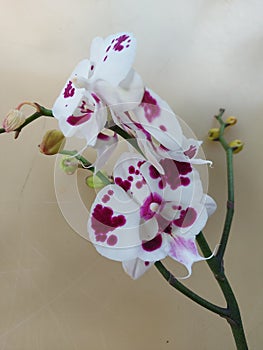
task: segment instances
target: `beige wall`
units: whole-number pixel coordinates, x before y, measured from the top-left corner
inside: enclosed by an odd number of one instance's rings
[[[216,126],[212,116],[221,107],[225,107],[228,115],[236,115],[239,120],[237,126],[228,132],[229,138],[241,138],[246,144],[244,151],[235,157],[236,193],[237,206],[232,235],[226,257],[227,272],[240,303],[249,343],[252,349],[261,349],[263,344],[262,321],[262,226],[260,218],[262,209],[262,178],[263,44],[262,0],[190,0],[186,1],[172,0],[157,1],[147,0],[88,0],[64,1],[0,0],[0,73],[1,79],[0,112],[2,116],[12,107],[24,100],[35,100],[50,108],[75,64],[88,54],[90,41],[96,35],[106,36],[117,31],[133,31],[138,39],[138,50],[135,66],[149,86],[167,100],[176,113],[188,123],[200,139],[205,138],[208,128]],[[0,350],[58,350],[181,349],[234,349],[229,328],[223,320],[201,309],[170,288],[154,268],[136,283],[125,275],[119,264],[100,257],[91,245],[72,230],[65,221],[56,203],[53,182],[54,159],[41,156],[36,147],[46,129],[57,126],[55,120],[38,120],[23,132],[18,140],[14,141],[11,135],[0,135],[1,182],[0,213]],[[213,247],[218,241],[224,213],[225,187],[224,156],[219,145],[204,142],[204,149],[208,158],[214,160],[214,167],[210,170],[210,192],[218,203],[218,209],[205,231]],[[222,298],[204,262],[195,265],[193,276],[185,283],[216,303],[222,303]],[[182,271],[169,261],[175,272]]]

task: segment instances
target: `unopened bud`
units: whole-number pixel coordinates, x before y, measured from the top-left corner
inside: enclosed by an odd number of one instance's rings
[[[209,130],[208,135],[208,139],[212,141],[217,141],[219,138],[220,131],[219,128],[213,128]]]
[[[64,145],[65,141],[65,137],[61,131],[59,130],[53,129],[55,130],[50,130],[46,132],[44,136],[40,145],[39,146],[40,152],[46,155],[53,155],[58,153],[60,149],[62,149]]]
[[[225,122],[226,126],[231,126],[236,124],[237,122],[237,118],[233,116],[229,116],[226,120]]]
[[[61,158],[59,165],[62,170],[68,175],[73,175],[78,168],[78,163],[79,163],[77,159],[73,157],[67,156],[65,156]]]
[[[19,110],[17,109],[12,109],[12,111],[11,109],[5,118],[4,117],[3,123],[2,125],[6,132],[10,132],[15,130],[18,128],[25,122],[26,118],[23,113]]]
[[[96,175],[91,175],[86,178],[86,183],[88,187],[96,189],[105,187],[105,183]],[[105,171],[101,171],[102,174],[106,177],[108,176],[106,172]]]
[[[229,144],[229,147],[231,147],[233,151],[233,153],[238,153],[243,149],[244,145],[244,143],[240,140],[233,140],[235,141],[231,141]]]

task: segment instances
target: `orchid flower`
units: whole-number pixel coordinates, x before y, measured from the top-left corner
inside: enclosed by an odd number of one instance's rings
[[[127,103],[140,103],[144,90],[143,82],[140,77],[132,68],[135,55],[136,41],[131,33],[119,33],[110,36],[105,39],[98,37],[92,41],[90,53],[90,59],[84,59],[78,64],[67,81],[55,103],[52,110],[54,116],[58,119],[60,129],[66,137],[76,136],[85,139],[87,146],[96,147],[97,137],[104,127],[107,121],[108,111],[110,105],[112,113],[126,111],[127,107]],[[116,141],[116,134],[111,137],[108,137],[107,141]]]
[[[187,162],[194,164],[201,164],[212,163],[208,161],[196,158],[199,148],[202,142],[194,139],[185,137],[177,117],[167,103],[163,100],[154,92],[146,87],[141,103],[133,108],[128,112],[123,113],[119,116],[118,121],[126,130],[136,137],[138,144],[148,160],[150,160],[157,169],[162,172],[159,161],[164,158],[170,158],[178,161]]]
[[[190,163],[175,161],[167,158],[161,160],[161,165],[164,170],[164,174],[159,173],[154,166],[140,155],[133,153],[124,153],[116,163],[113,174],[114,183],[103,188],[98,194],[91,208],[91,213],[88,222],[88,230],[91,241],[100,254],[110,259],[123,262],[124,269],[132,278],[137,278],[141,275],[156,261],[169,256],[185,266],[190,276],[193,263],[204,259],[198,252],[195,242],[195,237],[205,225],[209,215],[214,211],[216,206],[214,201],[203,193],[202,184],[198,173]]]

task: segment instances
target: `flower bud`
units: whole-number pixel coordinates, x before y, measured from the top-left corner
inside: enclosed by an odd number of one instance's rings
[[[226,120],[225,122],[226,126],[231,126],[236,124],[237,122],[237,118],[233,116],[229,116]]]
[[[233,153],[238,153],[243,149],[244,145],[244,143],[240,140],[233,140],[235,141],[231,141],[229,144],[229,147],[231,147],[233,151]]]
[[[86,178],[86,183],[88,187],[96,189],[105,187],[105,183],[96,175],[91,175]],[[105,171],[101,171],[102,174],[106,177],[108,176],[106,172]]]
[[[219,128],[213,128],[209,130],[208,135],[208,139],[212,141],[217,141],[219,138],[220,131]]]
[[[77,159],[73,157],[67,156],[65,156],[61,158],[59,165],[62,170],[68,175],[73,175],[78,168],[78,163],[79,163]]]
[[[6,132],[10,132],[15,130],[18,128],[25,122],[26,118],[23,113],[19,110],[17,109],[12,109],[12,111],[11,109],[5,118],[4,117],[3,123],[2,125]]]
[[[40,152],[46,155],[53,155],[58,153],[60,149],[62,149],[64,145],[65,141],[65,137],[61,131],[59,130],[53,129],[55,130],[48,130],[45,134],[40,145],[39,144]]]

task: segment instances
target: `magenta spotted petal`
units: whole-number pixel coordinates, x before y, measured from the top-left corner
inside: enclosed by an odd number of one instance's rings
[[[96,143],[97,134],[103,129],[107,119],[107,112],[105,107],[96,94],[87,92],[84,88],[75,87],[75,80],[79,77],[88,78],[91,65],[89,60],[82,60],[76,67],[62,90],[53,107],[52,111],[54,115],[58,120],[60,129],[66,137],[70,137],[74,136],[86,139],[86,144],[92,146]]]
[[[91,48],[91,59],[93,59],[94,68],[94,72],[90,80],[92,84],[95,80],[103,80],[108,82],[113,86],[117,87],[121,81],[125,79],[127,75],[131,68],[134,61],[136,49],[136,40],[132,33],[122,32],[110,36],[104,39],[100,38],[95,38],[92,43]]]
[[[179,119],[174,113],[166,102],[159,97],[154,91],[146,87],[140,104],[124,115],[122,114],[119,118],[119,122],[135,133],[138,144],[149,161],[162,173],[162,169],[158,162],[164,158],[170,158],[182,162],[188,162],[194,164],[203,164],[212,163],[204,159],[197,158],[197,155],[202,142],[191,138],[186,138],[183,134],[179,121]]]
[[[215,204],[211,198],[203,194],[202,184],[198,173],[190,163],[179,163],[170,159],[163,159],[164,174],[160,174],[150,163],[137,154],[129,153],[124,153],[117,162],[114,171],[114,185],[107,186],[100,191],[91,209],[91,216],[89,220],[88,227],[90,238],[99,253],[108,258],[123,262],[124,269],[132,278],[137,278],[143,274],[153,262],[164,258],[168,255],[185,266],[190,275],[192,263],[205,259],[199,255],[195,243],[195,237],[205,225],[208,218],[208,213],[213,211]],[[174,177],[182,178],[180,184],[171,178]]]
[[[146,88],[140,105],[132,111],[131,119],[138,123],[135,128],[131,123],[130,127],[136,130],[136,127],[143,129],[147,132],[156,140],[162,145],[167,148],[170,149],[175,147],[180,148],[182,144],[183,135],[181,127],[176,116],[167,103],[163,100],[154,92],[150,89]]]

